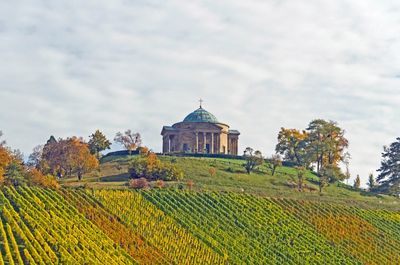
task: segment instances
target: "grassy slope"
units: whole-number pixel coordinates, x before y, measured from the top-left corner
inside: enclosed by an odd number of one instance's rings
[[[350,188],[339,187],[335,184],[325,188],[322,195],[317,192],[299,192],[295,189],[288,187],[287,182],[296,181],[296,173],[294,169],[289,167],[279,167],[274,177],[267,165],[263,165],[258,172],[253,173],[250,175],[246,174],[242,166],[243,160],[228,159],[173,157],[165,156],[160,159],[172,161],[184,169],[186,177],[183,183],[173,182],[167,184],[168,187],[178,187],[181,183],[186,188],[185,184],[190,178],[194,183],[194,189],[199,190],[227,191],[242,192],[260,195],[270,197],[279,197],[345,203],[348,205],[355,205],[363,207],[376,208],[384,208],[394,210],[400,210],[400,200],[389,196],[378,196],[362,191],[355,191]],[[126,183],[128,179],[127,169],[130,157],[107,157],[101,165],[101,172],[85,176],[83,183],[76,182],[76,179],[70,179],[64,180],[64,186],[78,186],[83,184],[88,187],[97,188],[126,188]],[[317,188],[316,178],[310,171],[306,177],[306,181],[307,185]],[[216,168],[217,172],[215,176],[210,176],[209,169],[212,167]]]

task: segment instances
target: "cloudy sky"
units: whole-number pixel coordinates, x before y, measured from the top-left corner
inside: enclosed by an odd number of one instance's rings
[[[190,112],[197,108],[199,97],[205,100],[204,107],[233,128],[241,131],[240,149],[250,146],[262,150],[265,155],[272,155],[280,127],[305,128],[311,119],[320,118],[335,120],[346,130],[352,156],[351,171],[353,175],[360,174],[365,183],[368,173],[379,168],[382,146],[395,140],[400,134],[400,2],[380,0],[299,0],[295,1],[275,0],[184,1],[180,0],[84,0],[17,0],[0,2],[0,127],[9,145],[29,154],[33,147],[46,141],[51,134],[60,137],[76,135],[86,137],[99,127],[111,138],[119,131],[129,128],[142,133],[144,143],[156,151],[161,149],[161,127],[181,120]]]

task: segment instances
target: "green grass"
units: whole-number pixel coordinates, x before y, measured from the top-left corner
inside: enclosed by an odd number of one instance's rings
[[[296,182],[297,178],[295,169],[290,167],[279,167],[273,177],[271,171],[266,163],[250,175],[246,173],[243,167],[244,161],[235,159],[178,157],[164,156],[160,156],[161,160],[175,163],[183,169],[185,173],[185,179],[180,182],[170,182],[166,183],[166,188],[188,188],[186,184],[190,179],[194,184],[193,189],[200,191],[204,190],[213,191],[229,191],[233,192],[254,194],[265,197],[302,199],[326,202],[335,202],[367,208],[384,208],[392,210],[400,211],[400,200],[391,196],[377,195],[363,191],[359,191],[353,190],[350,186],[333,184],[325,187],[322,194],[316,191],[312,192],[300,192],[295,189],[288,186],[287,182]],[[133,157],[124,156],[107,157],[102,161],[100,171],[92,173],[84,177],[83,182],[77,182],[76,178],[66,179],[62,181],[65,186],[70,186],[74,187],[83,185],[90,188],[96,188],[126,189],[129,178],[127,171],[129,162]],[[307,185],[318,189],[317,178],[312,172],[308,172],[305,177],[305,182]],[[216,168],[216,174],[212,177],[209,172],[210,168]]]

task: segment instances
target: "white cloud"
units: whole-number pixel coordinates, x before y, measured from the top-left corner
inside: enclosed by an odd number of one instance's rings
[[[336,120],[346,129],[353,158],[352,171],[354,175],[359,173],[365,182],[369,173],[378,167],[382,146],[389,143],[399,136],[400,126],[398,122],[400,94],[400,40],[397,32],[400,25],[400,4],[395,1],[350,0],[330,1],[303,0],[299,1],[123,1],[59,1],[21,0],[0,2],[0,127],[5,133],[9,144],[28,153],[36,145],[42,143],[52,134],[62,137],[73,135],[87,136],[99,127],[111,138],[118,131],[128,128],[142,132],[145,143],[155,150],[161,150],[160,127],[179,121],[197,106],[197,98],[205,98],[205,107],[223,121],[242,131],[241,148],[252,146],[271,154],[276,143],[276,136],[280,126],[304,128],[312,118],[323,118]]]

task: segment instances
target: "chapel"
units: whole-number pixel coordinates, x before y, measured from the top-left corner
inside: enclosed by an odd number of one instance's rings
[[[171,126],[163,126],[161,134],[163,139],[163,143],[162,147],[163,153],[192,153],[215,154],[221,154],[238,155],[238,140],[240,132],[236,130],[231,130],[229,125],[225,123],[219,122],[217,118],[211,113],[206,110],[202,107],[202,102],[200,99],[200,107],[188,115],[180,122],[175,123]]]

